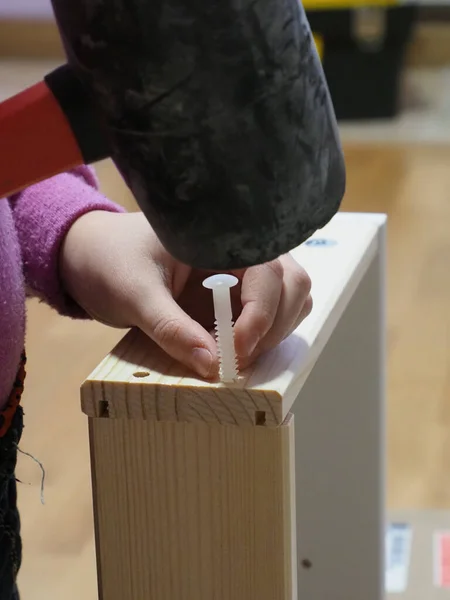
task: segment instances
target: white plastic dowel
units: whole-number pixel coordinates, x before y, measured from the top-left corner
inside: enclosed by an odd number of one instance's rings
[[[238,282],[237,278],[231,275],[225,274],[218,274],[209,277],[202,282],[204,287],[212,290],[213,294],[215,317],[216,333],[220,365],[220,377],[222,381],[227,382],[234,381],[238,375],[237,362],[234,341],[233,321],[231,303],[230,288],[235,286]]]

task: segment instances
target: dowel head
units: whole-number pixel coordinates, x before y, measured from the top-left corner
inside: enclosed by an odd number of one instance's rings
[[[238,282],[238,278],[232,275],[226,274],[217,274],[209,277],[203,281],[203,286],[208,289],[214,290],[216,289],[231,288],[235,286]]]

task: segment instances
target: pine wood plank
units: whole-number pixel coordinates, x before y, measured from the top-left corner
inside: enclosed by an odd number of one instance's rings
[[[142,600],[153,598],[160,600],[291,600],[294,596],[296,561],[295,551],[293,417],[279,428],[251,427],[224,427],[218,424],[164,422],[118,419],[90,419],[91,442],[94,469],[98,566],[100,600]]]
[[[262,357],[255,365],[240,374],[240,378],[233,384],[211,383],[194,376],[185,368],[170,358],[139,331],[131,331],[101,363],[87,379],[82,388],[82,409],[88,415],[94,417],[129,418],[191,422],[198,421],[253,425],[261,421],[270,426],[276,426],[284,421],[309,374],[376,251],[377,231],[381,216],[338,214],[327,226],[312,237],[312,243],[305,244],[292,252],[293,256],[309,272],[313,282],[314,307],[311,315],[292,335],[276,348]],[[323,245],[322,240],[328,240],[328,245]]]

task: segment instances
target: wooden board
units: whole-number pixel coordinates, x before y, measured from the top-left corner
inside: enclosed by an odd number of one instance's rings
[[[378,227],[385,217],[374,215],[339,214],[324,229],[316,233],[309,242],[291,253],[312,277],[314,305],[311,315],[292,335],[275,349],[265,355],[253,366],[240,374],[240,378],[233,384],[211,383],[198,378],[168,356],[140,332],[131,331],[91,374],[82,387],[82,409],[88,416],[190,422],[201,421],[212,423],[251,425],[262,422],[269,426],[278,425],[284,421],[309,374],[376,251]]]
[[[85,382],[81,391],[83,408],[89,419],[99,595],[101,600],[179,600],[294,600],[304,588],[298,590],[297,523],[294,419],[290,411],[304,383],[375,258],[385,215],[338,214],[331,223],[292,254],[310,272],[318,299],[309,318],[287,340],[246,371],[235,384],[210,383],[193,376],[137,331],[131,331]],[[378,573],[376,562],[371,561],[369,580]],[[371,394],[376,413],[380,409],[378,395]],[[377,440],[373,449],[377,458],[380,453]],[[351,413],[345,423],[351,430]],[[381,376],[376,365],[374,378]],[[362,406],[356,395],[352,400]],[[345,380],[341,392],[345,397]]]
[[[220,425],[117,419],[90,419],[96,521],[97,555],[100,600],[291,600],[296,597],[296,568],[294,442],[293,418],[289,417],[286,423],[278,428],[254,427],[224,427]]]

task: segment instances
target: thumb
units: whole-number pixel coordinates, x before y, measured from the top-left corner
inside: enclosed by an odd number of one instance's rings
[[[169,289],[165,286],[163,280],[157,283],[153,282],[151,290],[145,301],[141,302],[137,310],[136,325],[147,335],[152,339],[169,355],[195,371],[200,376],[206,378],[213,378],[218,373],[218,362],[215,343],[212,337],[202,326],[183,311],[173,298]]]

